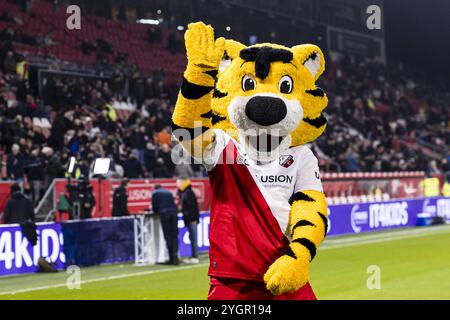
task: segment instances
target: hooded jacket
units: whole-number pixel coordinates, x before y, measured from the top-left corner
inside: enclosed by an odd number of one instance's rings
[[[22,223],[28,220],[35,221],[35,216],[33,207],[32,202],[28,199],[20,192],[14,192],[11,196],[6,205],[4,212],[4,224],[13,224],[17,223],[18,224]]]
[[[183,218],[186,225],[193,221],[199,221],[199,211],[198,207],[197,198],[195,194],[192,189],[190,184],[183,189],[179,189],[179,193],[181,210],[183,214]]]

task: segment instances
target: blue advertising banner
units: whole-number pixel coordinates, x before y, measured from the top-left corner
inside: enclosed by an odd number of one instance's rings
[[[419,214],[426,213],[432,216],[441,216],[450,220],[450,198],[438,197],[440,198],[426,198],[406,200],[400,200],[380,202],[351,204],[343,205],[335,205],[329,206],[329,223],[328,236],[340,235],[383,230],[405,227],[417,226],[417,218]]]
[[[329,227],[327,236],[333,236],[385,230],[406,227],[412,227],[417,225],[417,216],[422,213],[426,213],[432,216],[441,216],[450,222],[450,198],[438,197],[433,198],[425,198],[406,200],[398,200],[379,202],[338,205],[329,205]],[[198,244],[200,252],[206,252],[209,248],[209,223],[210,221],[209,212],[202,212],[198,229]],[[191,256],[191,248],[189,238],[189,234],[180,217],[179,222],[180,252],[181,256]]]
[[[79,221],[63,223],[48,223],[38,224],[37,229],[39,237],[37,245],[32,247],[23,234],[19,225],[6,225],[0,226],[0,275],[4,275],[36,272],[39,257],[46,257],[55,263],[57,268],[63,269],[66,264],[91,265],[134,260],[134,238],[133,219],[125,218],[114,218],[91,221]],[[414,226],[418,224],[418,215],[425,214],[432,217],[439,216],[450,222],[450,198],[438,197],[417,199],[338,205],[329,206],[329,223],[328,236],[344,235]],[[210,217],[209,212],[201,212],[198,227],[198,244],[200,252],[207,252],[209,248],[209,231]],[[179,229],[179,252],[182,257],[192,256],[191,246],[188,232],[180,215],[178,223]]]
[[[36,272],[38,268],[38,260],[41,256],[46,257],[56,264],[57,269],[64,268],[65,260],[65,256],[63,250],[63,237],[60,224],[49,223],[37,224],[38,242],[35,246],[32,246],[23,234],[20,225],[10,225],[0,226],[0,275],[4,275],[25,273]]]
[[[207,252],[209,249],[209,228],[210,216],[209,212],[200,212],[200,219],[199,223],[197,227],[197,240],[199,252]],[[182,215],[179,215],[178,225],[179,231],[179,253],[181,257],[188,257],[192,255],[191,243],[189,239],[189,233],[187,227],[185,227],[183,222]]]
[[[67,262],[67,265],[72,265],[85,266],[134,260],[134,227],[133,219],[127,218],[116,218],[73,221],[62,223],[62,231],[64,235],[64,251]]]

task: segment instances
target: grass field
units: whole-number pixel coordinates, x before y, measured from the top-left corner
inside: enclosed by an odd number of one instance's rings
[[[319,251],[312,265],[311,283],[319,299],[450,299],[450,225],[420,229],[413,229],[327,239]],[[64,272],[49,274],[33,274],[0,278],[0,299],[205,299],[208,291],[207,258],[205,255],[198,266],[182,265],[175,267],[157,266],[139,267],[129,264],[88,267],[81,269],[81,289],[68,289],[66,283],[68,274]],[[378,266],[381,273],[381,289],[369,290],[366,285],[369,275],[366,270],[372,265]]]

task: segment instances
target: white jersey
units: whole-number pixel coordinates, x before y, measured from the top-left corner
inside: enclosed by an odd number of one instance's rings
[[[209,172],[224,158],[220,156],[233,145],[237,151],[236,160],[238,164],[245,164],[253,179],[267,203],[273,215],[276,219],[283,233],[288,236],[288,227],[290,208],[289,200],[294,193],[304,190],[315,190],[323,192],[322,187],[317,159],[308,146],[299,146],[290,148],[281,153],[278,159],[266,164],[259,164],[250,158],[240,144],[223,131],[214,129],[215,139],[204,152],[202,163]]]

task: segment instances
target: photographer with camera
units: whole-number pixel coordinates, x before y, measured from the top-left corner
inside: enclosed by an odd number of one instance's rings
[[[90,185],[89,181],[85,176],[81,176],[78,185],[78,195],[80,206],[80,219],[88,219],[92,218],[92,211],[96,203],[92,188],[92,185]]]

